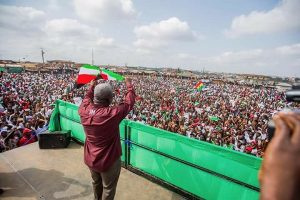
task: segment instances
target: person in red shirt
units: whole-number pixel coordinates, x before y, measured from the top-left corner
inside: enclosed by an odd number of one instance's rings
[[[27,128],[26,127],[23,131],[23,135],[21,139],[18,142],[18,146],[21,146],[29,144],[37,141],[37,139],[35,135],[33,135],[31,130]]]
[[[127,78],[125,82],[127,88],[127,92],[124,103],[122,103],[116,106],[110,106],[113,98],[113,90],[111,86],[106,83],[95,86],[96,82],[92,80],[91,85],[80,106],[78,111],[86,135],[86,139],[84,147],[84,162],[89,167],[93,181],[93,186],[95,199],[113,199],[115,195],[118,180],[121,168],[121,164],[120,157],[122,153],[121,148],[119,130],[119,124],[133,108],[136,96],[133,87],[131,80]]]

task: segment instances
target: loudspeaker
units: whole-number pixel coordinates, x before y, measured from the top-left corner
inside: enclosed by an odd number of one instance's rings
[[[40,150],[41,149],[49,149],[62,148],[66,148],[69,144],[71,139],[71,135],[70,131],[59,131],[51,132],[47,131],[38,135],[38,141]]]

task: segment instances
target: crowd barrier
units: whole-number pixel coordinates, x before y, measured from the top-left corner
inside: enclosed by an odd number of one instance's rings
[[[121,159],[126,168],[162,184],[190,198],[199,199],[239,199],[250,200],[259,198],[259,194],[258,171],[260,167],[262,159],[221,147],[156,128],[139,123],[127,120],[123,120],[120,124],[120,134],[122,149],[123,153]],[[73,138],[82,142],[85,142],[85,136],[76,105],[59,100],[57,100],[55,108],[50,120],[49,131],[64,130],[70,130]]]

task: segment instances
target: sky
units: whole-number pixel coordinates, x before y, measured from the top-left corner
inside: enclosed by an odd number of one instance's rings
[[[41,1],[31,0],[0,0],[0,59],[9,59],[25,61],[42,61],[41,54],[41,47],[45,52],[45,60],[61,59],[84,63],[92,63],[92,48],[94,53],[94,64],[109,65],[156,67],[168,67],[202,71],[236,73],[245,73],[296,77],[300,77],[300,0],[166,0],[45,0]]]

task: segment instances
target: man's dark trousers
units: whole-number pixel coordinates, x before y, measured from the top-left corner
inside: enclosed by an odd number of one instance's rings
[[[93,181],[93,187],[95,200],[113,200],[116,192],[117,183],[119,178],[121,167],[121,161],[119,157],[114,163],[107,171],[99,173],[91,169],[90,170]]]

